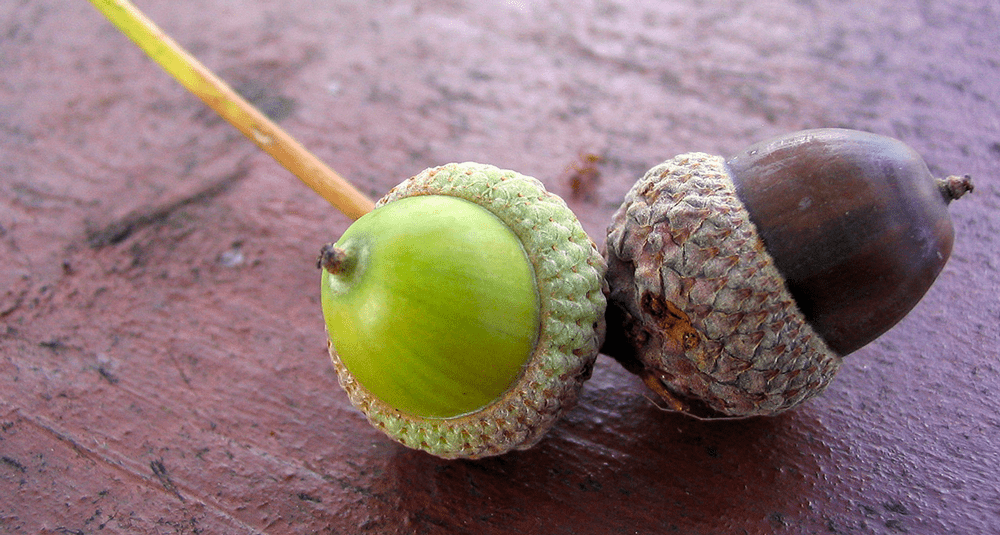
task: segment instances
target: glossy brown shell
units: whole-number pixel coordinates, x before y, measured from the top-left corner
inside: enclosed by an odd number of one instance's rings
[[[726,162],[737,192],[803,314],[832,349],[843,356],[856,350],[891,328],[914,307],[934,281],[950,255],[954,233],[947,209],[948,201],[920,156],[903,142],[889,137],[847,129],[818,129],[798,132],[753,145]]]

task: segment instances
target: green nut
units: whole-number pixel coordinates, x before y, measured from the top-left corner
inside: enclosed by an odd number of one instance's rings
[[[428,169],[396,187],[321,254],[323,310],[330,342],[330,354],[348,398],[375,426],[404,445],[447,458],[477,458],[533,446],[576,399],[580,386],[589,376],[604,335],[604,259],[565,203],[532,178],[479,163],[462,163]]]

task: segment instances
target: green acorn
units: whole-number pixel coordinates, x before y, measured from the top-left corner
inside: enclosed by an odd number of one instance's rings
[[[566,204],[535,179],[487,165],[463,163],[428,169],[396,187],[377,203],[375,210],[358,219],[337,242],[323,247],[318,264],[323,268],[321,293],[331,358],[350,400],[378,428],[402,444],[443,457],[478,458],[532,446],[575,401],[582,383],[588,378],[604,335],[605,298],[603,292],[605,261]]]

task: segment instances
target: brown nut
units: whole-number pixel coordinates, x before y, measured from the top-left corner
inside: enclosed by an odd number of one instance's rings
[[[619,360],[662,397],[670,409],[701,417],[738,417],[779,413],[823,391],[835,374],[843,357],[877,337],[901,319],[926,292],[950,254],[954,236],[946,205],[973,187],[968,176],[935,181],[920,157],[902,142],[882,136],[844,129],[822,129],[799,132],[754,145],[729,160],[701,153],[680,155],[650,170],[628,193],[609,230],[607,244],[609,296],[607,353]]]

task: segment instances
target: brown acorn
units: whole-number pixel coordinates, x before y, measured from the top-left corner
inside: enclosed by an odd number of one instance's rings
[[[950,256],[954,233],[946,206],[973,187],[969,176],[935,180],[919,155],[902,142],[885,136],[844,129],[819,129],[798,132],[753,145],[729,159],[696,152],[678,156],[650,170],[628,193],[608,232],[608,338],[603,350],[642,378],[672,409],[700,417],[740,417],[779,413],[817,395],[828,385],[846,355],[867,344],[897,323],[924,295]]]

